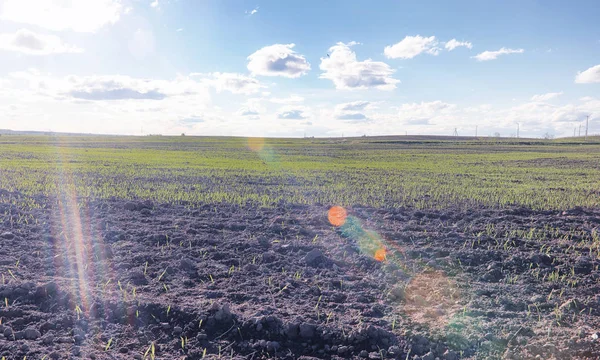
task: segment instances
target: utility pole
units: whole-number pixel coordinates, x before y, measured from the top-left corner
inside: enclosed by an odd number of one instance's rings
[[[574,129],[573,137],[577,136],[576,135],[576,126]]]
[[[477,137],[478,125],[476,125],[475,137]]]
[[[456,127],[454,130],[453,136],[456,136],[457,138],[458,134],[457,129]]]
[[[580,138],[581,134],[581,124],[579,124],[579,128],[578,135]]]
[[[517,123],[517,138],[519,138],[519,135],[520,125],[521,124]]]
[[[586,122],[585,135],[585,140],[587,141],[588,132],[589,120],[589,114],[586,118]]]

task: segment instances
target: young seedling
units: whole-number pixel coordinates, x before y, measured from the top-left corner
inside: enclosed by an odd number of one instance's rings
[[[77,319],[80,320],[80,316],[82,312],[81,307],[80,309],[79,305],[77,305],[76,304],[75,311],[77,315]]]
[[[158,281],[161,281],[162,277],[166,274],[167,270],[166,268],[161,274],[158,279]]]
[[[105,347],[105,351],[109,351],[108,350],[111,346],[113,339],[114,338],[110,338]]]

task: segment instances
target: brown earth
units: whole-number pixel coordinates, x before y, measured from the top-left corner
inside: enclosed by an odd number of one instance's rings
[[[8,359],[63,359],[138,359],[154,357],[160,359],[242,358],[253,359],[366,358],[431,359],[487,358],[600,359],[600,276],[597,244],[591,238],[600,225],[600,211],[580,209],[540,212],[520,208],[506,209],[435,210],[350,208],[344,226],[334,227],[328,222],[328,207],[283,205],[275,209],[221,205],[171,205],[140,202],[34,198],[0,191],[0,271],[3,276],[0,288],[0,354]],[[385,261],[375,261],[372,251],[383,246],[387,249]]]

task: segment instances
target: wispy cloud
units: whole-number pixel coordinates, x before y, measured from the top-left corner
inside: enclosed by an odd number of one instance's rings
[[[22,29],[14,33],[0,34],[0,50],[13,51],[33,55],[45,55],[61,53],[79,53],[83,52],[83,49],[70,45],[66,44],[57,36],[53,35],[39,34],[26,29]]]
[[[504,47],[496,51],[485,51],[473,57],[474,58],[478,61],[485,61],[494,60],[498,58],[498,56],[507,54],[511,54],[524,53],[524,49],[516,49],[504,48]]]
[[[465,47],[469,49],[472,49],[472,43],[467,41],[459,41],[455,39],[453,39],[445,43],[445,47],[448,51],[452,51],[458,47]]]
[[[396,59],[396,58],[405,59],[410,59],[422,53],[427,53],[433,55],[438,55],[440,50],[438,46],[438,42],[434,36],[427,37],[423,37],[419,35],[414,36],[407,36],[402,40],[396,44],[384,47],[384,53],[387,58]]]
[[[257,13],[259,9],[258,5],[257,7],[252,10],[248,11],[247,9],[245,12],[245,14],[248,14],[246,15],[251,16]]]
[[[552,92],[550,93],[534,95],[531,99],[533,101],[540,101],[538,102],[548,101],[556,98],[563,94],[563,92]]]

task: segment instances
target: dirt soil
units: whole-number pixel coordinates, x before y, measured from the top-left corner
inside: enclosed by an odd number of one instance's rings
[[[300,358],[496,359],[600,359],[600,262],[596,257],[598,243],[586,240],[600,225],[600,210],[578,210],[539,212],[519,208],[499,210],[482,208],[437,210],[349,208],[347,223],[336,228],[328,222],[328,206],[284,206],[274,209],[220,205],[170,205],[139,202],[35,198],[42,207],[36,209],[31,198],[4,191],[0,195],[0,301],[0,354],[8,359],[105,359]],[[384,261],[375,260],[371,251],[383,245],[386,249]]]

